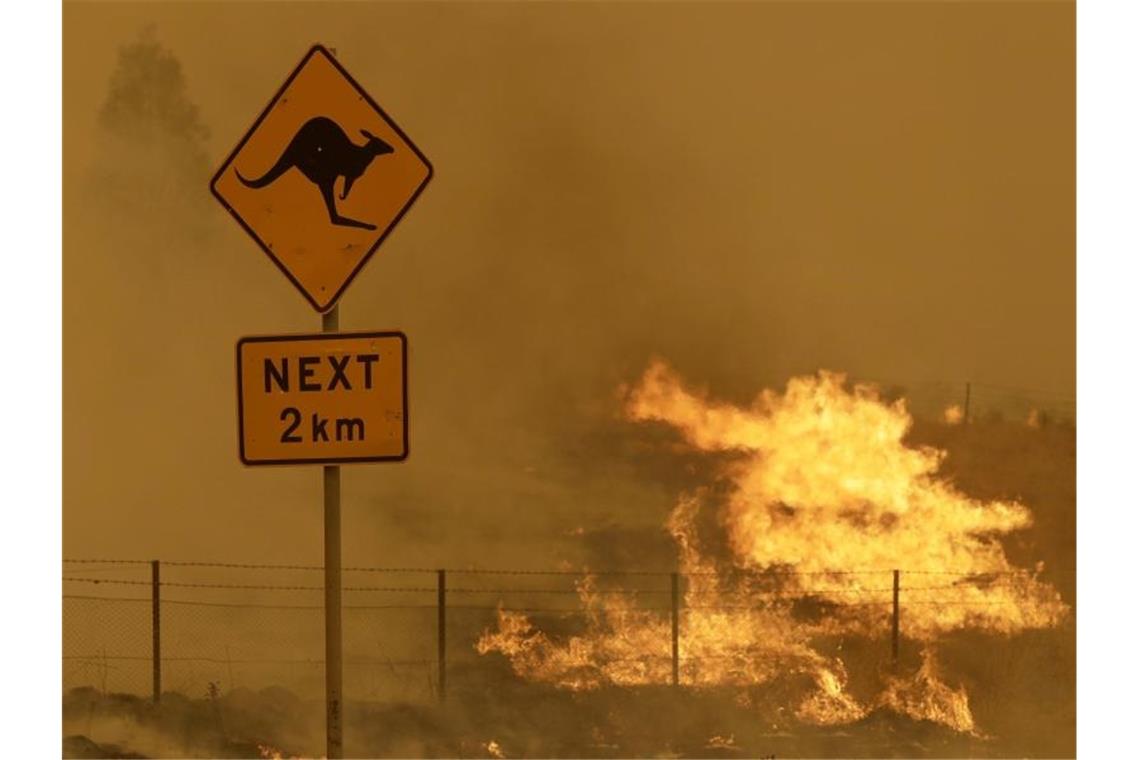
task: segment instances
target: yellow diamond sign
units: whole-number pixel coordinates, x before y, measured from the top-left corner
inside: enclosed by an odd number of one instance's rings
[[[323,46],[316,45],[305,56],[213,177],[210,190],[320,313],[329,310],[423,190],[432,175],[432,165],[404,133]]]

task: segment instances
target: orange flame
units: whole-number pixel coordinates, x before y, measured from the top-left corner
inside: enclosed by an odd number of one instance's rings
[[[929,647],[922,652],[923,664],[911,679],[891,678],[879,700],[880,704],[916,719],[925,719],[944,724],[962,732],[976,734],[974,720],[968,705],[968,696],[964,688],[952,689],[940,681],[934,654]]]
[[[960,405],[954,404],[945,408],[943,412],[943,421],[949,425],[958,425],[963,421],[964,415],[963,409]]]
[[[287,758],[300,760],[299,756],[293,755],[285,755],[283,751],[268,744],[257,743],[259,757],[265,760],[284,760]],[[325,757],[321,755],[321,760]]]
[[[802,676],[813,685],[793,711],[801,721],[818,724],[850,723],[878,706],[971,732],[975,729],[965,692],[945,685],[937,678],[931,642],[948,631],[970,628],[1005,634],[1057,625],[1069,613],[1058,592],[1031,572],[1010,566],[998,537],[1031,524],[1029,509],[1016,502],[974,500],[937,475],[945,452],[903,443],[912,422],[903,400],[887,404],[869,384],[846,390],[843,375],[826,372],[790,380],[783,395],[765,389],[749,408],[714,402],[688,389],[664,363],[655,360],[625,400],[629,419],[669,423],[696,450],[737,454],[725,473],[735,486],[724,507],[722,523],[731,553],[728,565],[701,547],[695,517],[713,498],[704,489],[683,495],[668,521],[686,582],[679,640],[680,682],[697,687],[765,684],[779,677]],[[577,588],[588,619],[583,633],[556,640],[533,627],[526,615],[500,610],[497,629],[485,631],[476,646],[481,654],[497,651],[507,657],[518,676],[571,689],[670,682],[672,675],[670,614],[639,608],[633,594],[598,595],[589,576]],[[922,666],[911,680],[888,679],[879,697],[863,705],[848,693],[844,661],[821,653],[816,643],[821,636],[882,636],[892,610],[893,568],[901,567],[900,605],[905,611],[905,636],[927,643]]]

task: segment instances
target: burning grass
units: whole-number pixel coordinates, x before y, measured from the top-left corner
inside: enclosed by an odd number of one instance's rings
[[[873,385],[846,386],[842,375],[824,372],[790,380],[783,394],[765,390],[746,408],[713,401],[689,388],[662,362],[654,362],[626,397],[625,413],[633,421],[664,423],[679,432],[685,444],[695,451],[732,454],[720,474],[732,485],[720,503],[711,487],[683,494],[667,522],[686,584],[679,624],[679,682],[692,688],[761,686],[789,682],[783,705],[805,725],[849,725],[880,709],[943,725],[963,734],[978,734],[966,688],[945,682],[937,657],[938,639],[955,631],[974,630],[1000,637],[1062,625],[1070,613],[1058,590],[1040,578],[1041,562],[1032,570],[1012,565],[1000,540],[1033,524],[1029,508],[1016,500],[971,498],[938,473],[946,452],[905,441],[913,423],[903,399],[888,403]],[[670,613],[642,608],[633,594],[598,595],[588,574],[578,586],[587,621],[584,631],[566,636],[547,635],[522,613],[501,611],[495,628],[486,630],[475,647],[480,654],[501,653],[519,677],[577,691],[616,686],[668,684],[672,677]],[[905,637],[921,646],[921,661],[908,675],[880,666],[872,693],[858,697],[849,691],[848,657],[822,644],[840,637],[884,637],[893,606],[893,568],[903,568],[899,607],[905,609]],[[709,550],[700,529],[700,512],[715,510],[723,551]]]

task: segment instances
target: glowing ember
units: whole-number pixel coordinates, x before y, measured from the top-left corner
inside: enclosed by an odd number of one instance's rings
[[[713,735],[706,744],[706,749],[733,749],[737,748],[734,735],[729,735],[727,738],[719,735]]]
[[[299,756],[293,755],[287,755],[281,750],[267,744],[258,743],[257,746],[259,757],[265,760],[286,760],[286,758],[294,760],[300,760]],[[325,756],[321,756],[322,760]]]
[[[1030,512],[1017,502],[973,500],[936,476],[945,452],[902,442],[912,423],[903,401],[883,402],[872,385],[845,389],[843,375],[828,373],[792,379],[783,394],[765,390],[748,408],[713,402],[685,388],[668,366],[655,361],[627,398],[626,413],[631,420],[665,422],[678,430],[693,449],[736,454],[724,473],[735,486],[719,514],[731,555],[725,560],[702,546],[696,525],[702,508],[719,506],[707,490],[684,494],[668,520],[686,583],[679,638],[680,682],[695,687],[758,685],[795,677],[810,685],[793,708],[798,720],[823,725],[853,722],[880,706],[967,732],[975,731],[965,692],[941,683],[935,669],[932,642],[941,634],[967,628],[1005,634],[1057,625],[1069,612],[1056,590],[1008,562],[998,536],[1031,525]],[[583,633],[554,639],[534,627],[526,615],[500,610],[497,629],[483,632],[476,650],[505,654],[518,676],[570,689],[591,689],[606,685],[668,684],[672,679],[670,613],[640,608],[634,594],[597,594],[589,576],[577,588],[588,619]],[[886,677],[878,697],[863,705],[847,691],[847,670],[841,658],[822,653],[819,641],[827,636],[885,637],[892,607],[893,568],[901,568],[900,602],[907,638],[925,643],[922,667],[909,679]]]
[[[267,760],[280,760],[284,757],[281,751],[269,745],[259,744],[257,746],[260,757]]]
[[[946,408],[943,412],[943,421],[949,425],[958,425],[963,421],[964,415],[962,407],[956,404],[954,404]]]
[[[484,749],[490,757],[497,758],[505,758],[505,755],[502,750],[501,746],[497,741],[492,739],[482,745]]]

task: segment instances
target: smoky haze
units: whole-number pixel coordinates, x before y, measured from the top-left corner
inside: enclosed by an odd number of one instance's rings
[[[314,467],[244,468],[237,459],[234,345],[240,336],[318,330],[320,318],[208,193],[209,178],[312,43],[323,42],[432,160],[435,179],[341,300],[341,329],[401,329],[410,337],[411,456],[404,464],[344,468],[344,557],[347,564],[545,567],[582,556],[579,526],[659,527],[676,500],[675,476],[641,467],[619,416],[619,385],[633,381],[655,354],[725,398],[743,400],[796,374],[829,368],[861,377],[983,382],[1072,396],[1075,386],[1073,5],[1069,4],[660,4],[66,3],[64,15],[64,555],[321,563],[320,475]]]

